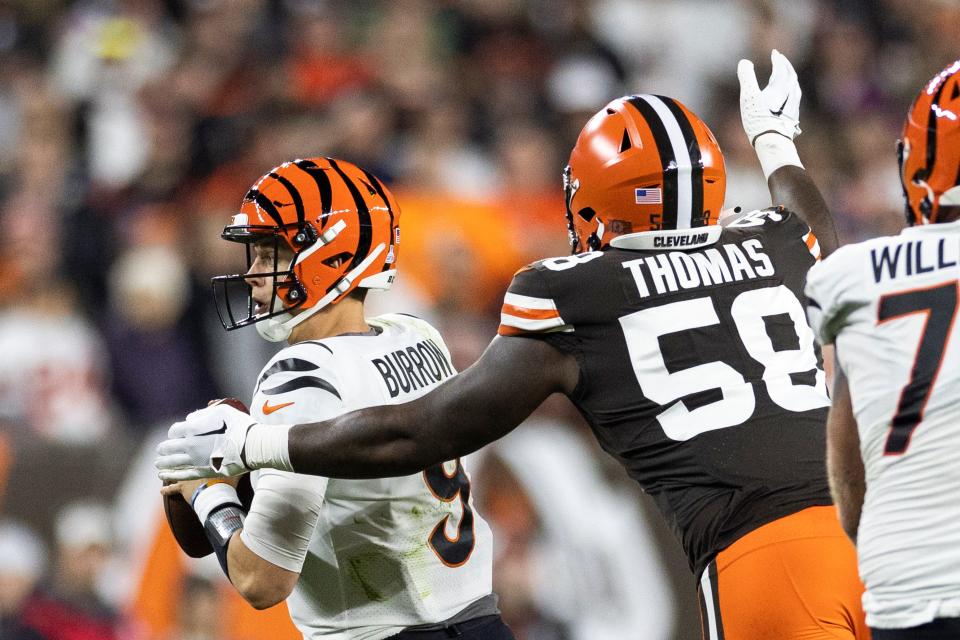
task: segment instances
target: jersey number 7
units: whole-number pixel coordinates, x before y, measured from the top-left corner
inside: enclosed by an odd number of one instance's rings
[[[924,324],[907,385],[902,390],[884,449],[884,455],[899,455],[907,450],[914,430],[922,420],[924,410],[941,367],[956,315],[957,305],[957,280],[945,284],[886,295],[881,298],[878,308],[878,325],[916,313],[925,314]]]

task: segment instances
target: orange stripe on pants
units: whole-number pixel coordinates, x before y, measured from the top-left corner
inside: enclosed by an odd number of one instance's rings
[[[700,585],[713,589],[714,593],[701,593],[701,606],[719,605],[719,613],[704,611],[705,637],[710,639],[708,620],[714,619],[715,637],[730,640],[870,640],[861,603],[864,589],[858,575],[855,548],[839,526],[834,506],[808,508],[767,524],[747,534],[717,555]]]

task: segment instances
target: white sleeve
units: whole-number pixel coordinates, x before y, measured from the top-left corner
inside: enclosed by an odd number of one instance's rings
[[[281,568],[300,573],[312,538],[321,516],[328,478],[305,475],[271,469],[260,469],[254,479],[254,498],[240,537],[248,548],[262,558]],[[266,417],[261,410],[254,410],[259,422],[305,423],[321,421],[341,414],[344,410],[335,374],[330,366],[320,366],[306,373],[294,372],[278,372],[263,382],[263,386],[271,390],[290,389],[268,395],[272,405],[279,406],[290,403],[282,410]]]
[[[815,264],[809,271],[805,287],[805,293],[808,299],[806,310],[809,323],[818,341],[823,345],[831,344],[835,336],[823,333],[825,322],[824,306],[825,302],[823,281],[820,277],[822,268],[826,266],[825,262]]]
[[[850,313],[863,303],[855,293],[857,286],[857,271],[851,258],[856,258],[845,246],[825,259],[813,265],[808,272],[805,291],[808,300],[807,309],[808,320],[819,342],[823,345],[832,344],[846,324]]]
[[[328,478],[309,476],[270,469],[260,470],[256,485],[254,499],[240,535],[244,543],[251,551],[274,565],[297,573],[301,571],[313,533],[320,518]]]

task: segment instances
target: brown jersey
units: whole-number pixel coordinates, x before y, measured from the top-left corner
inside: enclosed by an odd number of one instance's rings
[[[819,351],[805,317],[804,282],[819,249],[808,227],[789,211],[773,209],[749,213],[728,226],[648,233],[634,236],[630,249],[617,248],[536,262],[516,274],[505,297],[499,334],[539,339],[576,358],[580,369],[579,383],[570,397],[592,428],[600,443],[654,499],[682,544],[697,575],[719,551],[758,526],[813,505],[831,504],[825,473],[825,417],[829,405]]]

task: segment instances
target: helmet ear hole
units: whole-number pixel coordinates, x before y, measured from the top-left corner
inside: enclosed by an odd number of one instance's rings
[[[622,138],[619,149],[619,152],[622,153],[632,148],[632,145],[628,133],[626,129],[624,129]]]
[[[347,262],[352,258],[352,254],[348,252],[341,252],[322,261],[327,267],[337,268]]]
[[[577,213],[577,215],[587,222],[591,221],[596,214],[593,208],[586,207],[580,209]]]

